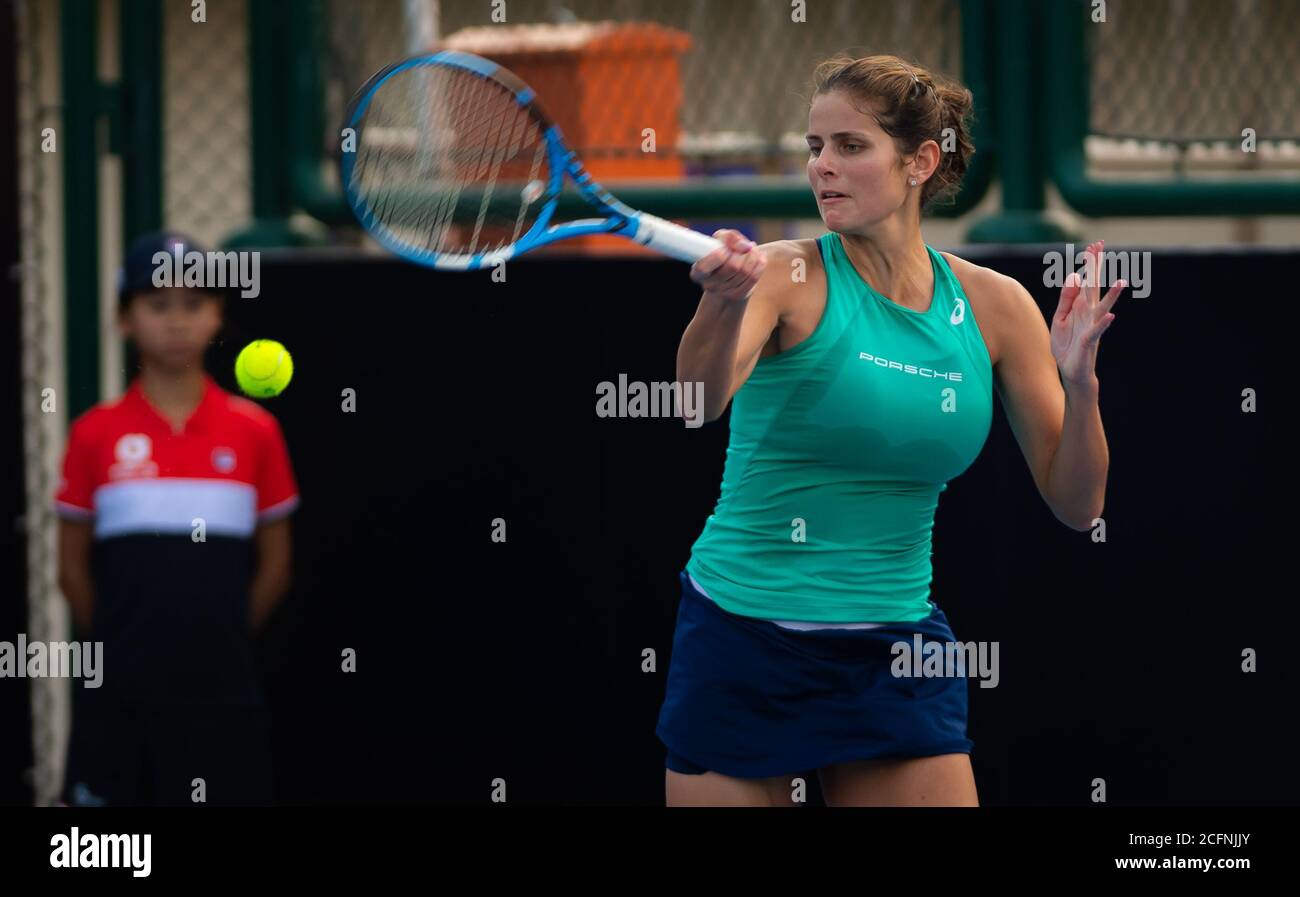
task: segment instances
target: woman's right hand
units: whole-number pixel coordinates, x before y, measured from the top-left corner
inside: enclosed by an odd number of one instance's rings
[[[731,229],[721,229],[714,232],[713,237],[725,244],[694,263],[690,271],[690,279],[701,286],[705,292],[728,302],[742,302],[748,299],[758,282],[766,266],[765,252],[738,231]]]

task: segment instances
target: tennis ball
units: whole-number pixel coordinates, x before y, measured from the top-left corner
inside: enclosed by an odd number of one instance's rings
[[[252,342],[243,348],[236,359],[235,368],[236,379],[240,387],[247,395],[257,398],[266,398],[279,395],[289,384],[293,373],[292,357],[282,344],[274,340],[260,339]]]

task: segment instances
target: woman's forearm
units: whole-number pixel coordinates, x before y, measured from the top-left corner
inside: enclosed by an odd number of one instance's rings
[[[1102,513],[1108,469],[1108,450],[1099,409],[1099,384],[1095,376],[1087,384],[1065,383],[1065,411],[1062,435],[1050,468],[1048,480],[1048,503],[1056,516],[1069,526],[1081,531],[1087,530]]]
[[[679,383],[702,383],[704,420],[712,421],[721,415],[730,396],[742,324],[748,301],[723,300],[706,292],[702,295],[696,315],[683,335],[677,357],[677,379]]]

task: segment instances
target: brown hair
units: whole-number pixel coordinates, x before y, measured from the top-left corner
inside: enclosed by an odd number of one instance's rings
[[[890,55],[879,55],[857,58],[847,55],[840,55],[821,61],[814,73],[814,90],[811,98],[834,91],[842,91],[868,108],[861,110],[873,117],[884,131],[894,139],[901,154],[912,155],[925,140],[934,139],[939,145],[942,154],[938,167],[921,188],[921,207],[925,208],[938,199],[948,200],[956,195],[974,149],[968,125],[973,106],[973,93],[959,83]],[[955,144],[951,151],[944,151],[946,128],[952,128]]]

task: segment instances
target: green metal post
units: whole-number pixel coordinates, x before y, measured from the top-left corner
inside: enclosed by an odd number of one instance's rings
[[[1001,0],[992,12],[997,22],[993,32],[995,101],[998,111],[997,119],[998,167],[1003,210],[974,224],[967,237],[972,242],[999,243],[1050,242],[1066,240],[1074,236],[1045,215],[1046,138],[1039,111],[1041,99],[1040,72],[1047,63],[1041,42],[1043,10],[1039,0]]]
[[[250,227],[227,238],[224,244],[229,248],[307,245],[316,241],[292,226],[289,220],[294,208],[290,179],[293,153],[286,152],[286,146],[293,134],[290,122],[301,100],[289,93],[290,71],[296,61],[291,48],[297,30],[307,27],[307,23],[295,20],[293,3],[249,3],[248,9],[252,161],[252,203],[254,220]]]
[[[972,138],[976,151],[963,178],[961,189],[952,205],[936,207],[929,214],[940,219],[959,217],[972,209],[983,199],[991,183],[997,155],[996,139],[993,124],[996,114],[990,75],[992,62],[989,50],[989,0],[961,0],[962,79],[975,97],[975,105]]]
[[[321,49],[326,10],[320,0],[292,0],[294,15],[300,26],[290,34],[290,56],[294,61],[288,87],[294,100],[290,114],[291,179],[293,196],[298,206],[314,217],[334,224],[354,222],[352,216],[339,190],[326,186],[322,172],[324,153],[321,141],[325,126],[323,107],[324,92],[320,70]],[[342,122],[330,124],[338,129]]]
[[[97,68],[98,0],[61,0],[61,71],[63,102],[62,129],[57,143],[63,166],[65,337],[67,388],[65,404],[70,421],[100,400],[100,352],[98,200],[98,117],[100,100]]]
[[[115,148],[122,156],[124,236],[126,243],[143,233],[160,229],[163,225],[162,42],[162,0],[125,0],[119,6],[121,75],[121,145]]]

